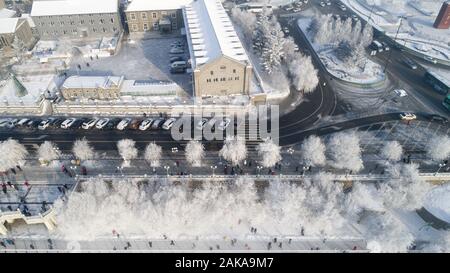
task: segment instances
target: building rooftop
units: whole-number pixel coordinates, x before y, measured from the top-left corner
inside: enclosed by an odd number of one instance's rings
[[[225,10],[222,5],[220,0],[194,0],[183,9],[187,37],[190,51],[192,58],[192,67],[194,68],[204,64],[222,56],[226,56],[235,60],[243,62],[248,62],[248,57]]]
[[[182,7],[188,4],[194,0],[133,0],[128,6],[126,10],[127,12],[131,11],[139,11],[160,10],[169,10],[182,9]]]
[[[15,16],[16,15],[16,11],[7,9],[5,8],[1,9],[0,10],[0,18],[11,18]]]
[[[0,20],[0,34],[5,34],[14,33],[16,29],[19,18],[3,18],[1,19]]]
[[[103,76],[105,77],[99,76],[72,76],[67,78],[64,83],[62,87],[65,88],[108,88],[114,86],[120,86],[124,79],[124,77],[114,76]]]
[[[114,13],[118,12],[118,0],[97,0],[93,1],[89,0],[41,0],[39,1],[33,1],[32,9],[31,14],[32,17],[39,16],[65,15],[80,14],[87,14],[110,13]]]
[[[26,19],[31,28],[34,28],[35,26],[34,22],[31,17],[30,14],[22,14],[21,18]]]
[[[173,82],[166,82],[162,81],[162,82],[157,81],[145,80],[125,80],[122,86],[121,91],[121,95],[142,96],[146,96],[169,95],[175,95],[182,90],[180,86]]]

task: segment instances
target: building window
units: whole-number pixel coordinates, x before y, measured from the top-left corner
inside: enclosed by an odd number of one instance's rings
[[[101,19],[99,20],[101,24],[104,24],[104,19]]]
[[[172,13],[171,16],[172,18],[176,18],[176,13]]]
[[[212,71],[210,71],[210,75],[214,75],[214,72]]]
[[[137,24],[133,24],[132,27],[133,31],[138,31],[138,27]]]
[[[233,69],[233,73],[236,73],[236,69]]]
[[[239,77],[235,77],[235,80],[239,80]]]
[[[94,20],[92,18],[90,21],[91,26],[92,25],[94,24]]]
[[[50,26],[54,26],[54,24],[55,24],[52,20],[50,24],[52,25]]]
[[[232,81],[233,79],[234,78],[230,77],[229,76],[228,81]]]
[[[95,28],[92,29],[93,32],[97,32],[97,29]]]
[[[108,29],[104,28],[102,29],[105,34],[107,31],[107,30]]]
[[[136,16],[135,13],[130,13],[130,16],[131,20],[136,20]]]
[[[221,66],[220,69],[226,69],[226,66]]]
[[[148,30],[148,25],[149,24],[145,23],[143,25],[143,30],[146,31]]]
[[[141,14],[141,18],[144,20],[147,20],[147,13],[146,12],[142,12]]]
[[[177,28],[177,26],[176,22],[172,22],[172,28],[175,29]]]
[[[152,18],[156,19],[157,17],[157,13],[156,12],[152,12]]]
[[[206,82],[209,83],[211,82],[211,79],[207,79]]]
[[[216,78],[215,77],[214,82],[218,82],[218,78]]]
[[[111,20],[111,23],[114,23],[114,18],[109,19]]]
[[[154,22],[156,23],[153,23],[153,26],[154,30],[158,30],[159,28],[158,22]]]
[[[60,25],[63,26],[64,24],[63,20],[62,22],[61,20]]]
[[[80,20],[80,24],[82,25],[85,24],[85,20]]]

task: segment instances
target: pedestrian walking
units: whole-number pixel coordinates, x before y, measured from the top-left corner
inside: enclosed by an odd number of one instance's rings
[[[149,241],[148,243],[150,248],[152,248],[152,241]]]
[[[273,240],[274,244],[275,243],[277,242],[277,238],[275,237]]]
[[[4,247],[5,248],[6,248],[6,244],[2,241],[0,241],[0,245]]]
[[[282,248],[282,242],[279,243],[279,248]]]
[[[271,242],[268,242],[267,249],[270,250],[271,248]]]
[[[130,242],[127,242],[127,246],[130,247],[131,247],[131,246]]]
[[[174,240],[171,240],[170,246],[171,245],[175,245]]]
[[[36,249],[35,248],[33,244],[30,244],[30,248],[32,249]]]
[[[21,167],[18,165],[16,165],[16,168],[20,171],[22,171]]]
[[[291,237],[288,241],[288,244],[291,244],[292,241]]]

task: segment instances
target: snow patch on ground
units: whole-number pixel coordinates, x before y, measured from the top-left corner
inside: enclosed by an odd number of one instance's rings
[[[446,222],[450,223],[450,183],[445,185],[441,186],[435,188],[428,193],[424,207],[425,209],[436,217]]]

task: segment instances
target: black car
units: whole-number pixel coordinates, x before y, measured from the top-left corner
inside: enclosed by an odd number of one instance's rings
[[[430,115],[429,117],[430,121],[445,123],[448,123],[448,119],[442,116],[438,115]]]
[[[27,127],[32,128],[36,128],[38,127],[42,120],[40,119],[32,119],[34,120],[30,120],[27,124],[26,123]]]
[[[170,63],[172,63],[178,61],[184,61],[183,57],[179,56],[173,56],[175,57],[170,57]]]
[[[57,118],[49,125],[55,128],[60,128],[61,124],[63,123],[65,119],[63,118]]]
[[[105,129],[114,129],[118,124],[121,120],[120,118],[112,118],[106,125],[104,128]]]

